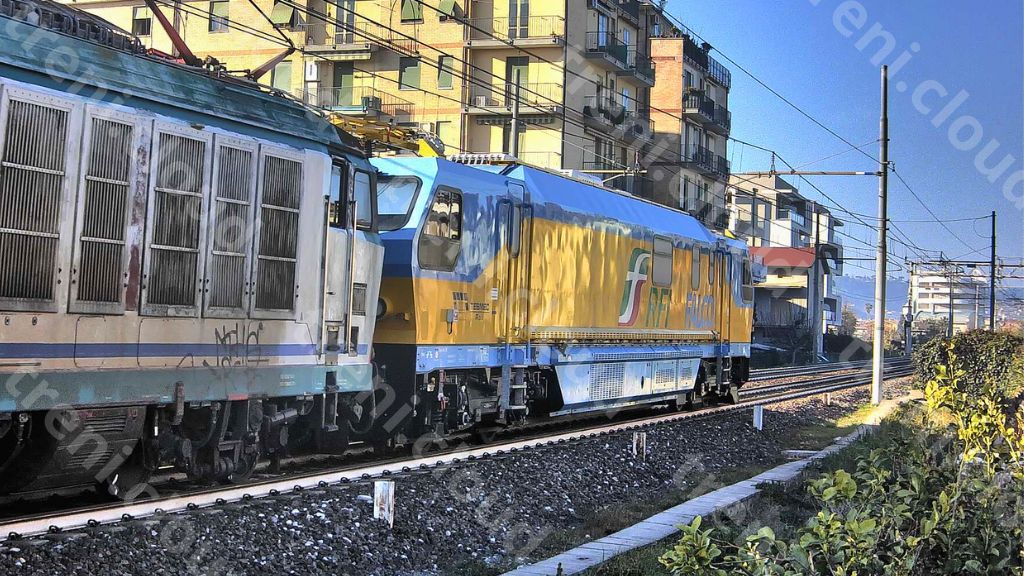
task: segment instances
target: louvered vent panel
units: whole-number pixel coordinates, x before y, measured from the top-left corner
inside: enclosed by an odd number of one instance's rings
[[[79,242],[81,253],[78,278],[78,300],[83,301],[113,303],[120,303],[123,284],[123,258],[125,243],[125,228],[127,215],[133,129],[131,125],[98,118],[92,118],[88,164],[86,169],[82,229]]]
[[[592,401],[616,398],[621,396],[623,386],[625,369],[625,364],[621,363],[608,363],[606,364],[596,364],[590,367],[590,398]]]
[[[300,162],[269,156],[265,160],[263,175],[263,189],[260,210],[260,235],[255,292],[257,309],[288,311],[294,309],[294,299],[299,208],[302,185],[302,166]]]
[[[656,364],[654,379],[654,384],[655,388],[670,388],[675,386],[676,380],[676,362],[662,362]]]
[[[7,120],[3,158],[0,167],[0,298],[53,301],[59,239],[60,206],[65,174],[65,157],[68,115],[67,111],[11,99]]]
[[[253,152],[221,145],[218,150],[218,167],[216,179],[215,219],[211,258],[209,264],[210,285],[209,304],[213,307],[243,309],[245,301],[245,284],[248,276],[247,247],[249,239],[252,235],[252,197],[254,188],[252,174]]]
[[[200,218],[202,211],[202,189],[205,160],[206,142],[172,134],[160,134],[153,214],[153,235],[151,245],[151,262],[149,267],[148,302],[152,304],[188,306],[195,304],[200,233]]]

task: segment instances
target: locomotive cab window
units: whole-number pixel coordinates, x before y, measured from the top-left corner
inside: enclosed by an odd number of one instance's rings
[[[655,235],[653,243],[653,262],[652,281],[655,286],[670,286],[672,279],[673,253],[673,245],[671,239]]]
[[[353,184],[353,198],[356,203],[357,228],[364,230],[373,230],[374,223],[373,218],[374,210],[373,205],[376,199],[375,194],[373,194],[373,179],[370,173],[360,170],[356,170],[354,175]]]
[[[419,178],[403,176],[378,176],[377,199],[379,227],[383,231],[394,231],[402,228],[410,221],[411,213],[422,184]]]
[[[438,187],[431,205],[419,239],[418,256],[420,266],[425,269],[449,271],[454,269],[461,246],[462,216],[462,192],[446,187]]]
[[[742,298],[744,302],[749,303],[753,301],[754,297],[754,291],[753,280],[750,261],[745,257],[742,261]]]
[[[346,228],[350,225],[348,204],[345,200],[350,198],[356,202],[356,225],[359,230],[373,230],[376,223],[374,218],[376,198],[374,192],[374,177],[369,173],[362,170],[355,170],[351,179],[352,183],[351,198],[348,192],[348,164],[335,164],[332,168],[330,209],[329,222],[332,227],[339,228]]]

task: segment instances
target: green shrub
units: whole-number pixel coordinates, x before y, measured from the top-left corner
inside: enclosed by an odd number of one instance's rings
[[[808,483],[808,491],[818,510],[789,542],[776,537],[770,528],[762,528],[739,546],[716,537],[715,529],[702,529],[700,518],[681,528],[682,538],[659,559],[674,575],[725,576],[733,573],[751,576],[820,574],[849,575],[897,575],[1024,574],[1024,411],[1009,412],[1002,395],[989,385],[977,393],[964,390],[965,371],[940,368],[925,388],[926,406],[906,410],[903,425],[886,427],[886,441],[857,462],[854,471],[836,470]],[[948,355],[951,366],[960,361],[955,352]]]
[[[935,378],[942,367],[947,366],[953,371],[962,372],[956,383],[962,390],[980,395],[987,386],[991,386],[1003,396],[1010,396],[1020,389],[1022,382],[1021,357],[1024,353],[1024,338],[1008,333],[977,330],[956,335],[951,339],[934,339],[920,346],[915,352],[913,358],[920,382],[925,383]]]

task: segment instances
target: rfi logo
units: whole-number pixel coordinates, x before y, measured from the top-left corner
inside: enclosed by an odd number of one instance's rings
[[[650,253],[642,248],[635,248],[632,252],[628,269],[625,280],[618,321],[618,326],[633,326],[639,314],[642,290],[648,279]]]

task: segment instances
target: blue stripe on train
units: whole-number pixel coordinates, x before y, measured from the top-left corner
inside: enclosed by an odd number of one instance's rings
[[[316,347],[310,344],[230,344],[184,343],[162,344],[152,343],[6,343],[0,345],[0,358],[42,358],[47,359],[80,358],[157,357],[198,356],[202,357],[243,356],[287,357],[317,355]],[[368,345],[359,345],[359,354],[365,354],[368,350]]]

